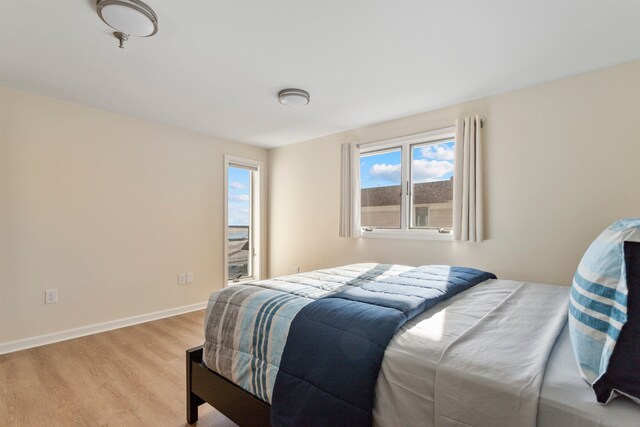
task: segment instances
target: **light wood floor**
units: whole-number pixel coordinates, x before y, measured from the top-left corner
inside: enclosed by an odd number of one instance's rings
[[[0,356],[0,426],[186,426],[185,403],[185,350],[203,343],[203,310],[178,316]],[[206,403],[200,407],[199,426],[226,427],[235,425]]]

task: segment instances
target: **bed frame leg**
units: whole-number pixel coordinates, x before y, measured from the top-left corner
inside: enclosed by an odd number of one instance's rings
[[[205,401],[192,392],[192,362],[198,362],[202,360],[203,347],[202,346],[187,350],[186,355],[186,415],[188,424],[195,424],[198,420],[198,407],[204,403]]]
[[[198,420],[198,407],[204,402],[193,393],[189,393],[189,395],[187,398],[187,424],[195,424]]]

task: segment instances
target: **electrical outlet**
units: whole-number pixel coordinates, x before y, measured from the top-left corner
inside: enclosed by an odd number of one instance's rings
[[[191,272],[187,273],[186,274],[186,283],[188,284],[192,284],[193,282],[193,273]]]
[[[57,303],[57,289],[48,289],[50,290],[45,290],[45,304],[53,304]]]
[[[186,274],[184,273],[180,273],[178,276],[178,284],[181,285],[185,285],[186,283]]]

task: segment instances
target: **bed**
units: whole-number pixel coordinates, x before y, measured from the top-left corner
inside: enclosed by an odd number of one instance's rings
[[[640,407],[627,399],[617,399],[605,407],[594,400],[592,391],[578,373],[565,325],[569,288],[496,279],[486,279],[443,300],[402,324],[386,346],[375,382],[371,424],[378,426],[538,425],[543,426],[636,426],[640,417]],[[204,346],[187,351],[187,422],[197,422],[197,407],[206,401],[240,425],[270,425],[272,395],[290,323],[297,313],[311,301],[323,299],[335,293],[362,287],[364,282],[397,283],[399,277],[413,277],[415,268],[395,265],[357,264],[262,281],[213,293],[207,309]],[[221,315],[228,316],[230,310],[251,311],[250,304],[220,305],[221,296],[255,292],[255,291],[283,292],[291,296],[274,318],[265,353],[250,355],[241,347],[247,333],[232,333],[231,328],[221,328]],[[254,333],[244,346],[256,346]],[[247,326],[237,323],[235,331],[245,331]],[[260,371],[261,382],[256,380],[255,370]]]

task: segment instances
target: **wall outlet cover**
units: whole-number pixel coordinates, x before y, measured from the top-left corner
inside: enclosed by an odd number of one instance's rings
[[[57,303],[57,289],[48,289],[50,290],[45,290],[45,304],[53,304]]]

